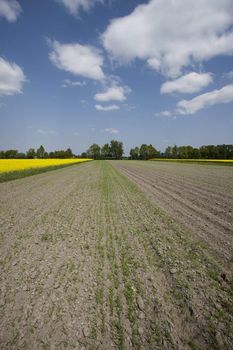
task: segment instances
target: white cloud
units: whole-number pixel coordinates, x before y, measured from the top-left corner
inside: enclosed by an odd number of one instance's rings
[[[230,72],[224,74],[223,77],[228,79],[232,79],[233,77],[233,69],[232,71],[228,71]]]
[[[167,94],[175,92],[184,93],[193,93],[198,92],[202,89],[207,86],[212,82],[213,82],[212,74],[210,73],[200,73],[192,72],[190,73],[185,75],[175,80],[165,82],[161,87],[160,92],[163,94]]]
[[[228,103],[233,101],[233,84],[229,85],[227,85],[222,88],[219,90],[214,90],[210,92],[200,95],[190,100],[183,100],[179,102],[178,102],[177,106],[176,113],[183,115],[188,114],[194,114],[200,110],[204,108],[218,104],[224,103]]]
[[[37,131],[38,134],[45,135],[54,135],[57,133],[53,130],[49,130],[39,129]]]
[[[82,99],[80,100],[81,104],[85,104],[84,105],[89,103],[84,99]]]
[[[86,82],[84,81],[72,81],[68,79],[67,79],[63,80],[63,82],[62,87],[66,88],[69,87],[73,87],[77,86],[81,87],[86,86]]]
[[[104,131],[112,134],[118,134],[119,132],[119,130],[114,128],[108,128],[104,129]]]
[[[52,63],[58,68],[69,72],[73,74],[96,80],[103,80],[105,77],[102,68],[103,62],[103,58],[100,53],[95,47],[89,46],[81,45],[77,43],[69,44],[61,44],[57,41],[49,42],[52,49],[52,51],[49,56]]]
[[[101,93],[97,93],[94,97],[94,98],[96,101],[105,102],[114,100],[117,101],[123,101],[127,99],[126,94],[128,94],[131,90],[127,87],[118,86],[115,86],[108,88],[105,92]]]
[[[151,0],[148,4],[138,5],[130,15],[113,20],[102,35],[103,44],[105,48],[110,54],[114,58],[121,63],[126,63],[138,58],[147,61],[150,67],[170,77],[176,77],[182,74],[183,68],[209,59],[219,55],[233,55],[233,11],[232,0],[175,0]]]
[[[22,88],[23,84],[26,80],[26,78],[24,74],[22,69],[17,64],[9,62],[0,57],[0,96],[4,96],[5,95],[7,96],[22,93]]]
[[[163,117],[171,117],[172,116],[172,112],[168,111],[169,110],[165,110],[158,113],[155,113],[155,116],[160,117],[160,116]]]
[[[22,9],[18,1],[14,0],[0,0],[0,17],[5,17],[9,22],[13,22],[17,20],[17,18],[20,14],[22,11]]]
[[[114,111],[119,109],[119,106],[115,105],[101,106],[103,105],[95,105],[95,108],[99,111],[106,111],[104,112]]]
[[[77,16],[81,10],[88,12],[96,3],[103,3],[103,0],[56,0],[58,3],[63,4],[71,15]]]

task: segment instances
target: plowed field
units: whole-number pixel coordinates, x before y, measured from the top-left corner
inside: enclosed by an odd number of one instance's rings
[[[232,209],[233,205],[232,168],[223,167],[175,164],[154,164],[144,162],[118,161],[96,161],[0,184],[1,245],[0,250],[1,273],[0,318],[0,349],[103,349],[231,349],[233,341],[232,264]]]

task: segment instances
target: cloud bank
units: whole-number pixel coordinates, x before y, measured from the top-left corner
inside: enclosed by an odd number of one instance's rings
[[[149,3],[137,6],[132,13],[127,16],[112,20],[106,30],[102,35],[102,41],[105,48],[114,59],[121,63],[127,63],[137,58],[146,61],[150,67],[168,76],[173,78],[181,75],[185,67],[208,60],[219,55],[233,55],[233,11],[232,0],[184,0],[151,0]]]

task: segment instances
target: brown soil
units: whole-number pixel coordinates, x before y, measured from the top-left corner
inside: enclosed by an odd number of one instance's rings
[[[217,259],[210,248],[159,208],[140,189],[114,168],[129,167],[126,162],[113,162],[114,167],[109,162],[95,161],[7,183],[0,184],[1,255],[0,349],[98,349],[102,350],[117,349],[231,349],[232,341],[232,277],[225,265]]]
[[[210,245],[222,257],[228,260],[233,260],[233,169],[230,167],[211,166],[204,165],[160,163],[154,162],[114,162],[113,164],[139,186],[142,190],[148,194],[152,201],[177,221],[183,224]]]

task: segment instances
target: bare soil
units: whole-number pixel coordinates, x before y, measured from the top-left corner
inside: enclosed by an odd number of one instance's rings
[[[0,349],[103,349],[231,349],[233,341],[232,278],[230,270],[229,249],[221,250],[219,257],[210,244],[204,243],[199,234],[194,234],[177,220],[172,219],[174,213],[167,211],[166,206],[158,205],[141,184],[144,181],[137,182],[138,170],[134,170],[136,176],[131,178],[137,185],[128,179],[130,166],[127,162],[114,162],[97,161],[0,184],[0,206],[1,242],[0,253],[1,271],[0,320]],[[225,192],[228,201],[231,197],[230,190]],[[211,186],[203,186],[209,191]]]
[[[185,164],[169,163],[124,161],[125,162],[113,162],[113,164],[140,187],[144,192],[148,194],[152,201],[166,212],[170,216],[190,229],[207,243],[223,258],[227,260],[233,260],[233,169],[230,167],[222,167],[210,165]]]

